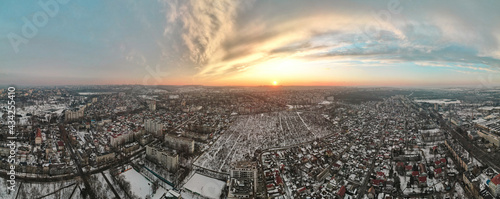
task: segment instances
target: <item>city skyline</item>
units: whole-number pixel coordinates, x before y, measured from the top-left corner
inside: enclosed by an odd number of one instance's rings
[[[0,72],[0,85],[79,85],[102,84],[187,85],[226,86],[254,86],[267,85],[300,86],[470,86],[484,87],[500,85],[500,50],[498,46],[500,38],[500,23],[493,20],[500,17],[496,10],[499,2],[491,1],[475,3],[466,2],[394,1],[314,1],[305,3],[301,1],[201,1],[107,2],[72,0],[62,1],[50,0],[37,3],[6,1],[0,3],[0,41],[0,60],[4,60]]]

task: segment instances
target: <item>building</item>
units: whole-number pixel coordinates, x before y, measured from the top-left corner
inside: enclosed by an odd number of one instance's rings
[[[178,136],[171,135],[167,134],[166,136],[165,134],[165,143],[170,147],[177,150],[189,152],[187,153],[193,153],[194,151],[194,140],[189,138]]]
[[[463,181],[465,185],[465,189],[475,197],[473,198],[479,198],[480,190],[480,186],[478,181],[474,181],[474,177],[475,179],[476,177],[472,171],[467,171],[463,173]]]
[[[491,179],[491,180],[488,185],[492,193],[495,197],[499,197],[500,195],[500,174],[497,175]]]
[[[58,141],[57,144],[57,149],[59,150],[63,150],[64,148],[64,142],[62,141]]]
[[[135,151],[140,148],[140,146],[137,142],[133,142],[128,144],[127,144],[123,147],[122,151],[125,153],[133,153],[131,152]]]
[[[35,139],[35,143],[36,145],[40,145],[42,142],[42,138],[41,129],[39,128],[38,127],[36,132]]]
[[[477,133],[478,135],[494,145],[498,147],[500,146],[500,136],[494,135],[496,134],[489,133],[484,130],[478,130]]]
[[[432,129],[430,130],[421,130],[420,133],[421,131],[422,140],[425,142],[430,142],[443,141],[445,140],[445,136],[443,132],[442,132],[438,129]]]
[[[96,156],[96,161],[97,165],[102,165],[102,164],[110,162],[114,160],[115,159],[115,155],[114,152],[111,152],[107,153],[103,153]]]
[[[71,110],[66,110],[65,113],[65,121],[69,121],[76,120],[83,117],[84,115],[84,111],[86,106],[81,106],[81,107]]]
[[[155,162],[163,166],[168,170],[171,171],[175,171],[178,169],[179,163],[179,159],[178,154],[174,151],[167,151],[162,145],[148,146],[150,145],[146,146],[146,158],[151,161]]]
[[[145,146],[145,145],[150,143],[153,139],[153,137],[149,134],[145,134],[147,135],[142,135],[139,140],[139,144],[143,146]]]
[[[150,100],[148,104],[149,110],[154,112],[156,109],[156,101],[152,100],[151,101]]]
[[[230,172],[230,177],[229,191],[228,198],[252,198],[257,191],[257,182],[258,184],[257,177],[258,173],[257,172],[257,166],[256,162],[244,161],[240,162],[237,162],[232,165]]]
[[[133,141],[134,139],[134,132],[122,132],[124,133],[112,134],[109,137],[109,141],[110,145],[114,147],[119,147],[117,146],[122,145]]]
[[[156,136],[162,136],[162,134],[164,126],[162,122],[160,121],[155,120],[151,119],[146,119],[144,123],[144,127],[146,131],[147,132],[151,133]]]
[[[209,139],[210,138],[212,134],[209,132],[198,132],[190,131],[186,131],[185,133],[184,131],[184,136],[191,138],[205,141]]]

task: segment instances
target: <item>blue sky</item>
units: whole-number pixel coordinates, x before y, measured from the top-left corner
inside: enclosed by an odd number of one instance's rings
[[[394,0],[378,1],[257,1],[204,1],[182,1],[178,0],[138,1],[55,0],[23,1],[6,0],[0,2],[0,84],[39,85],[83,84],[192,84],[215,85],[262,85],[277,81],[283,85],[455,86],[469,86],[486,87],[500,85],[500,14],[496,11],[500,6],[499,1],[398,1]],[[29,25],[37,28],[36,33],[26,31]],[[47,10],[41,4],[49,5]]]

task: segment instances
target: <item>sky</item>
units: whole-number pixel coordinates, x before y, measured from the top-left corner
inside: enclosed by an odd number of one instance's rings
[[[500,1],[417,1],[379,0],[375,1],[287,0],[262,1],[258,0],[150,0],[146,1],[126,0],[48,0],[32,1],[2,0],[0,4],[0,85],[80,85],[103,84],[190,85],[235,86],[281,85],[322,86],[457,86],[492,87],[500,84]]]

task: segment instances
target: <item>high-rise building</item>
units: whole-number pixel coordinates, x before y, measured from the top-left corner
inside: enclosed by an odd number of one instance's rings
[[[257,182],[258,184],[257,177],[258,173],[257,172],[257,166],[256,162],[246,161],[236,162],[236,163],[232,164],[230,172],[230,178],[231,176],[229,187],[229,191],[228,198],[250,198],[256,194],[257,190]]]
[[[164,127],[163,123],[161,121],[150,119],[146,119],[144,123],[144,127],[147,132],[152,133],[156,136],[162,136],[163,127]]]
[[[156,101],[152,100],[150,102],[149,100],[148,106],[150,111],[155,111],[156,109]]]
[[[70,121],[78,119],[83,117],[84,115],[84,111],[86,106],[81,106],[81,107],[71,110],[67,110],[63,113],[65,113],[65,121]]]
[[[169,151],[165,148],[159,145],[151,146],[147,145],[149,146],[146,146],[146,158],[163,166],[168,170],[171,171],[176,171],[178,168],[179,160],[178,154],[174,151]]]
[[[165,134],[165,143],[170,147],[177,150],[188,150],[185,152],[192,153],[194,152],[194,140],[189,138],[178,136],[171,135],[167,134],[166,136]]]

